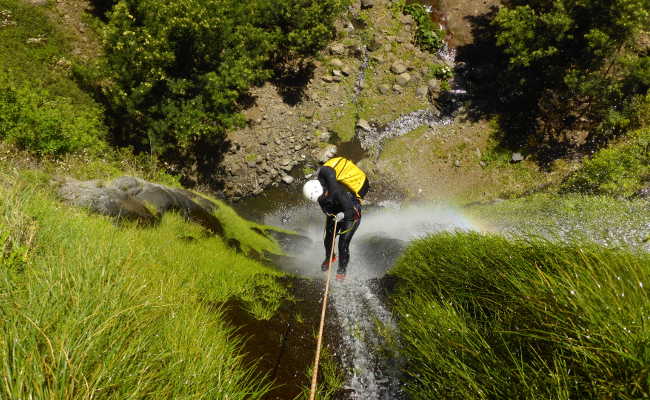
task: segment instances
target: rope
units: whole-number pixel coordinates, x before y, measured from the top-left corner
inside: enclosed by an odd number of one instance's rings
[[[312,378],[310,395],[309,400],[314,400],[316,392],[318,370],[324,325],[330,280],[332,267],[332,262],[334,251],[334,245],[336,238],[337,222],[335,217],[334,219],[334,226],[332,244],[329,259],[327,276],[322,308],[316,352]]]

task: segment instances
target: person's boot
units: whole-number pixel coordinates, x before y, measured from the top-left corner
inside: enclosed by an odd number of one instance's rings
[[[346,277],[346,267],[343,267],[339,266],[337,270],[336,279],[338,281],[344,281]]]
[[[330,262],[329,263],[329,258],[326,258],[321,265],[321,270],[324,272],[328,271]],[[331,262],[333,264],[337,259],[336,254],[333,254]]]

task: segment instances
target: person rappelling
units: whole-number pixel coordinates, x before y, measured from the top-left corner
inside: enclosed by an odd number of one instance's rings
[[[328,271],[330,263],[329,257],[331,253],[336,225],[336,234],[340,237],[338,246],[339,252],[338,265],[336,278],[339,282],[345,279],[350,256],[349,247],[352,237],[358,228],[361,220],[361,201],[369,190],[369,183],[366,174],[351,161],[342,157],[336,157],[327,161],[316,172],[317,179],[307,181],[303,187],[303,193],[306,198],[318,203],[326,217],[324,245],[325,249],[325,259],[321,265],[321,271]],[[331,263],[336,262],[336,254],[333,255]]]

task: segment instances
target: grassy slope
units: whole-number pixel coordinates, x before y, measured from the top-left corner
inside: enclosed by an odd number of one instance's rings
[[[115,223],[107,218],[89,215],[84,211],[62,206],[53,196],[49,185],[42,183],[43,174],[20,171],[11,175],[3,173],[0,180],[0,224],[2,257],[0,261],[0,357],[4,385],[0,385],[0,397],[23,398],[34,396],[40,398],[176,398],[184,396],[207,398],[257,398],[264,389],[264,381],[242,366],[237,354],[238,340],[233,338],[232,331],[221,322],[217,304],[233,296],[241,298],[259,318],[271,316],[286,293],[274,279],[276,272],[230,249],[222,239],[208,235],[198,226],[186,222],[178,215],[166,215],[159,227],[148,229]],[[276,243],[256,237],[237,235],[243,245],[257,251],[277,251]],[[247,223],[232,214],[224,220],[229,227],[237,226],[236,231],[251,232]],[[9,170],[5,163],[0,170]]]
[[[508,241],[500,237],[475,234],[440,234],[416,242],[401,258],[392,273],[400,278],[395,305],[410,377],[407,389],[414,399],[444,398],[453,399],[524,398],[530,399],[609,398],[641,398],[650,395],[648,376],[650,330],[647,323],[649,303],[647,287],[650,276],[648,255],[607,249],[585,243],[564,245],[538,240]]]
[[[17,0],[0,0],[0,10],[9,11],[11,24],[0,28],[0,76],[4,75],[10,79],[12,83],[28,82],[32,85],[44,88],[53,95],[66,97],[79,107],[88,108],[98,107],[86,92],[80,89],[70,76],[70,68],[73,57],[71,53],[72,48],[66,35],[59,29],[52,24],[45,8],[32,5],[25,1]],[[30,43],[30,39],[40,39],[39,41]]]

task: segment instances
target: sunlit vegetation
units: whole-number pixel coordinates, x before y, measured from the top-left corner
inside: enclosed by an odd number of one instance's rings
[[[166,214],[158,227],[143,228],[63,206],[55,199],[49,182],[38,173],[21,172],[0,174],[0,356],[3,381],[0,391],[1,398],[167,398],[190,397],[243,399],[260,398],[270,384],[242,361],[238,352],[241,344],[231,329],[222,322],[219,304],[230,298],[239,298],[248,310],[258,318],[269,318],[288,294],[274,278],[278,273],[228,246],[227,239],[213,236],[199,226],[185,221],[180,215]],[[261,226],[246,222],[220,204],[221,216],[231,232],[226,236],[236,238],[248,252],[278,252],[277,244],[250,230]],[[2,171],[10,170],[2,163]]]
[[[407,359],[407,390],[413,399],[445,398],[450,399],[523,398],[531,399],[612,398],[643,398],[650,394],[647,366],[650,361],[646,345],[650,334],[647,322],[650,310],[647,286],[650,279],[650,259],[646,253],[602,248],[587,242],[558,244],[539,239],[506,240],[502,237],[461,233],[433,235],[415,242],[400,259],[392,274],[400,279],[393,299],[402,337],[403,353]]]

